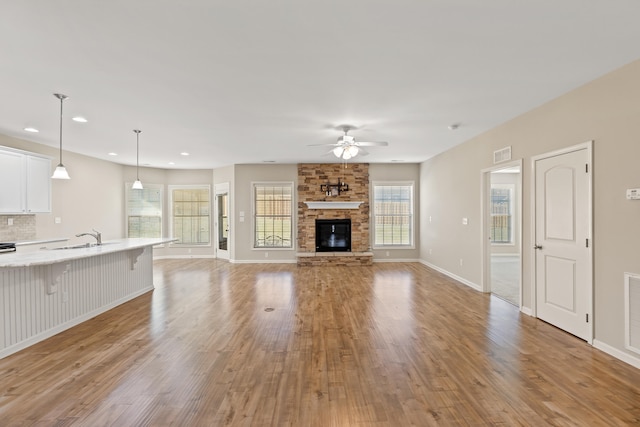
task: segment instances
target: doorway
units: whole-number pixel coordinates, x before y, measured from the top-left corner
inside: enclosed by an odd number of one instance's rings
[[[534,210],[533,250],[534,266],[534,285],[535,316],[589,342],[593,339],[592,303],[593,299],[592,246],[591,232],[592,228],[592,184],[591,177],[592,141],[533,158]]]
[[[215,220],[216,250],[217,258],[229,259],[230,247],[230,227],[229,204],[229,183],[215,184]]]
[[[522,221],[522,161],[518,160],[488,169],[482,171],[483,192],[482,196],[483,204],[483,264],[484,268],[483,281],[483,291],[488,292],[518,307],[522,305],[521,289],[522,265],[521,259],[522,253],[521,225]]]

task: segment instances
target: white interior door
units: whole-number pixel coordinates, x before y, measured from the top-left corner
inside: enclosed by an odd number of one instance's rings
[[[217,258],[229,259],[230,247],[231,242],[230,235],[229,195],[229,183],[215,184],[215,224],[214,224],[216,240],[216,250]]]
[[[592,289],[591,254],[591,180],[590,175],[591,149],[590,144],[579,146],[572,150],[534,159],[535,189],[535,260],[536,316],[580,338],[591,341],[592,337],[591,319]]]

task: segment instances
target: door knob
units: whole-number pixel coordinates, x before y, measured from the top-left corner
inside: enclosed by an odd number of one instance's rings
[[[535,244],[533,248],[537,250],[542,249],[542,246],[540,245]]]

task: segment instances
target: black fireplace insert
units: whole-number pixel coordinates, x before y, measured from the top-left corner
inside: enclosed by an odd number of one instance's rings
[[[347,252],[351,251],[351,219],[316,219],[316,252],[331,252],[336,251]]]

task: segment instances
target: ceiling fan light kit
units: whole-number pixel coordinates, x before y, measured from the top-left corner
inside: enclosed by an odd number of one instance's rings
[[[360,147],[377,146],[386,146],[389,144],[383,141],[371,142],[356,141],[355,137],[348,135],[348,131],[354,127],[344,125],[343,130],[344,134],[337,138],[337,142],[332,144],[310,144],[310,146],[320,145],[325,146],[333,146],[332,153],[338,158],[344,160],[348,160],[358,155],[359,154],[364,155],[368,154]]]

